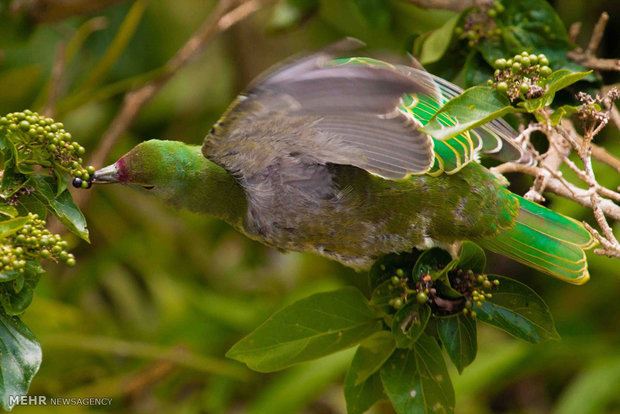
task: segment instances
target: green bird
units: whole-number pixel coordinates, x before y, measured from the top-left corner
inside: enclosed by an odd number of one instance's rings
[[[335,59],[335,54],[352,45],[350,40],[311,55],[283,64],[256,80],[236,99],[206,137],[202,148],[174,141],[152,140],[139,144],[113,164],[94,173],[94,183],[122,183],[141,188],[175,206],[218,217],[248,237],[284,251],[310,252],[333,259],[359,270],[368,268],[383,255],[439,246],[457,255],[461,241],[467,240],[570,283],[582,284],[589,279],[585,250],[593,246],[593,238],[580,223],[527,200],[505,189],[506,180],[477,163],[481,153],[505,160],[525,160],[515,140],[517,134],[504,120],[495,120],[481,127],[444,140],[435,139],[420,130],[447,101],[462,92],[460,88],[423,70],[367,58]],[[442,113],[440,122],[452,126],[458,121]]]

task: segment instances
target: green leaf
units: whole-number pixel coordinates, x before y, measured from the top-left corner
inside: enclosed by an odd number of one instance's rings
[[[356,376],[354,378],[354,385],[357,386],[365,381],[380,368],[393,352],[396,346],[392,333],[384,330],[376,333],[363,341],[360,345],[355,355],[357,362]]]
[[[380,370],[381,380],[397,414],[438,413],[453,413],[455,402],[454,392],[440,347],[434,339],[426,335],[422,335],[413,345],[411,349],[397,349]]]
[[[461,18],[461,14],[457,14],[448,20],[439,28],[433,31],[425,40],[422,46],[420,57],[420,62],[423,64],[429,64],[438,61],[446,52],[450,46],[453,37],[453,33]]]
[[[412,272],[414,281],[418,281],[422,276],[430,274],[435,279],[440,276],[442,272],[447,270],[447,267],[453,262],[451,255],[445,250],[436,247],[427,250],[422,253],[416,262]]]
[[[10,396],[26,395],[30,384],[41,363],[42,357],[41,347],[31,331],[23,324],[19,318],[7,316],[0,308],[0,353],[1,357],[0,370],[0,395],[2,399],[2,405],[5,410],[10,410],[12,407],[9,400]]]
[[[57,191],[56,186],[56,181],[52,176],[32,175],[27,182],[35,188],[35,197],[41,201],[59,220],[63,224],[73,233],[85,240],[89,241],[87,228],[85,219],[78,207],[74,203],[72,198],[68,190],[63,191],[60,196],[56,196]]]
[[[378,371],[395,349],[395,344],[391,333],[387,331],[381,331],[362,342],[355,355],[352,361],[351,366],[345,378],[344,387],[344,391],[348,414],[363,413],[377,401],[381,399],[385,398],[381,381]]]
[[[513,107],[505,93],[498,92],[496,89],[485,86],[477,86],[466,90],[461,95],[457,96],[446,103],[431,119],[421,130],[437,139],[444,140],[450,138],[468,130],[482,125],[492,120],[503,116],[510,113],[523,112],[522,109]],[[451,117],[457,120],[457,124],[453,126],[444,126],[437,117],[443,114],[447,114]]]
[[[250,368],[262,372],[269,372],[285,368],[293,364],[318,358],[355,345],[381,329],[381,317],[357,289],[348,287],[336,291],[316,294],[296,302],[276,313],[254,331],[237,343],[228,351],[227,356],[247,364]]]
[[[460,255],[456,267],[465,270],[471,270],[477,274],[483,273],[486,265],[486,257],[484,251],[476,244],[466,240],[462,245]]]
[[[4,204],[0,204],[0,215],[3,215],[7,217],[12,218],[16,217],[18,214],[18,212],[16,208],[12,206]]]
[[[21,228],[29,221],[28,217],[17,217],[12,219],[11,219],[0,222],[0,239],[7,237],[17,232]]]
[[[552,126],[556,126],[561,122],[562,118],[568,118],[578,111],[579,107],[570,105],[564,105],[554,110],[555,111],[549,116],[549,120]]]
[[[438,318],[437,323],[439,336],[448,355],[456,367],[459,373],[475,359],[477,352],[477,334],[476,323],[474,319],[465,315],[460,314],[453,317],[443,318]]]
[[[0,280],[14,280],[13,284],[4,284],[0,285],[0,302],[6,314],[11,315],[20,315],[26,310],[31,303],[33,298],[34,290],[41,276],[44,272],[40,264],[37,260],[28,260],[24,269],[24,273],[22,274],[15,271],[3,272]]]
[[[524,101],[518,104],[529,112],[533,112],[552,103],[556,92],[582,79],[592,72],[591,71],[585,72],[575,72],[563,69],[552,73],[548,79],[548,88],[541,97]]]
[[[544,301],[529,287],[512,279],[495,275],[489,275],[489,281],[500,280],[500,285],[491,290],[492,297],[485,300],[482,307],[476,308],[477,318],[481,321],[499,328],[516,337],[534,343],[538,343],[550,339],[559,339],[550,311]]]
[[[383,308],[383,310],[387,312],[392,305],[389,305],[389,301],[396,296],[394,290],[395,288],[391,281],[387,280],[379,285],[372,293],[371,296],[370,303],[379,307]]]
[[[418,339],[423,332],[430,318],[431,310],[429,306],[418,304],[415,299],[409,301],[406,305],[395,314],[392,324],[392,332],[398,348],[408,348]]]

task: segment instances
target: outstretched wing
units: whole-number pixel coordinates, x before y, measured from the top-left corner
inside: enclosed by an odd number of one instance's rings
[[[244,97],[237,102],[223,118],[222,122],[232,118],[253,128],[254,134],[251,138],[254,144],[268,140],[257,135],[267,135],[273,145],[282,149],[281,141],[287,141],[286,151],[310,156],[320,163],[331,163],[357,166],[382,177],[390,179],[400,179],[412,174],[426,173],[434,164],[433,139],[417,129],[422,125],[410,114],[399,110],[405,95],[410,94],[427,94],[432,93],[428,85],[393,68],[356,65],[335,66],[328,63],[333,59],[332,48],[279,67],[255,81]],[[208,137],[203,151],[212,158],[225,144],[216,137]],[[230,123],[222,134],[231,135],[235,126]],[[285,132],[276,131],[278,125],[293,131],[280,138]],[[212,135],[218,135],[217,126]],[[343,49],[342,42],[336,49]]]
[[[435,163],[428,173],[432,175],[438,175],[444,172],[450,174],[457,172],[465,165],[477,159],[480,153],[505,161],[518,160],[522,157],[522,150],[514,140],[518,134],[504,119],[496,119],[483,126],[444,140],[433,138],[435,157]],[[425,125],[439,110],[446,102],[462,93],[463,89],[443,79],[422,70],[402,65],[395,65],[374,59],[355,57],[356,58],[337,59],[331,62],[335,65],[354,65],[378,67],[389,67],[393,68],[425,85],[429,93],[415,93],[404,96],[399,110],[407,113],[416,119],[420,124]],[[439,121],[447,126],[456,125],[456,120],[443,113]]]

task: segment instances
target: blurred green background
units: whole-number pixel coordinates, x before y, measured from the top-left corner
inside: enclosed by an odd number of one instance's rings
[[[213,413],[345,413],[341,384],[352,355],[349,351],[273,374],[259,374],[223,357],[228,348],[283,305],[312,293],[348,284],[360,284],[364,276],[327,260],[305,254],[284,254],[245,239],[220,221],[169,208],[157,200],[123,187],[96,188],[84,211],[91,233],[91,246],[66,234],[79,264],[75,268],[49,267],[23,320],[40,339],[44,361],[30,388],[30,394],[54,397],[113,397],[110,407],[15,407],[14,413],[40,412]],[[478,358],[461,376],[453,371],[458,413],[620,413],[620,262],[591,255],[591,281],[584,286],[571,286],[493,255],[488,271],[517,277],[535,289],[549,304],[563,340],[534,346],[522,343],[492,328],[480,325]],[[402,0],[321,0],[318,10],[293,27],[282,27],[287,21],[286,9],[268,7],[215,38],[195,61],[178,73],[143,110],[107,159],[111,163],[141,140],[156,138],[198,143],[238,92],[257,74],[288,56],[316,48],[346,36],[358,37],[378,52],[403,53],[416,35],[432,30],[454,15],[450,12],[422,10]],[[94,75],[134,2],[123,2],[90,15],[37,25],[0,21],[0,114],[42,104],[59,42],[67,42],[79,27],[95,16],[104,16],[106,27],[91,34],[64,72],[56,118],[91,152],[122,103],[122,92],[140,83],[145,74],[162,66],[208,17],[216,1],[191,0],[145,2],[146,7],[127,46],[98,80]],[[558,0],[552,3],[565,23],[584,22],[579,42],[586,44],[592,27],[603,10],[611,16],[600,56],[620,57],[620,2],[611,0]],[[582,220],[590,218],[588,212],[573,203],[550,196],[551,206]],[[599,139],[613,154],[620,155],[620,134],[609,126]],[[613,169],[599,167],[601,182],[614,188],[620,185],[620,177]],[[526,190],[528,181],[514,177],[517,191]],[[372,409],[377,413],[391,413],[386,403]],[[355,6],[358,2],[370,8],[366,16]],[[618,81],[612,73],[604,81]],[[0,10],[10,5],[3,1]]]

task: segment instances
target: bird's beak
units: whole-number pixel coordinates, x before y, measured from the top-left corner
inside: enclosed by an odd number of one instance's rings
[[[98,170],[94,173],[92,182],[95,184],[102,184],[119,183],[119,173],[116,164],[111,165],[107,166]]]

